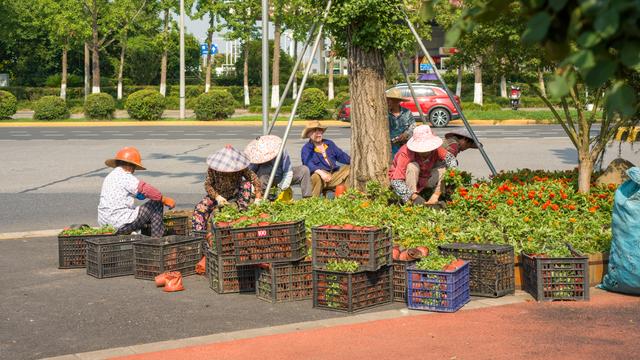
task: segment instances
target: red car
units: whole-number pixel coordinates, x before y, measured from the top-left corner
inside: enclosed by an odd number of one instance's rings
[[[412,86],[415,92],[422,110],[433,127],[445,127],[453,119],[461,117],[444,90],[436,85],[421,83],[413,83]],[[346,101],[341,106],[338,112],[338,119],[344,121],[350,121],[350,101]],[[419,113],[415,104],[412,100],[400,103],[401,106],[410,110],[415,118],[419,121]],[[400,88],[404,97],[411,98],[410,90],[406,84],[402,83],[395,86],[395,88]],[[460,98],[455,96],[456,103],[460,104]]]

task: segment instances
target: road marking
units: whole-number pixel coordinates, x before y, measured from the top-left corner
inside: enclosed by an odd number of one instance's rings
[[[26,134],[27,133],[23,134],[12,134],[9,136],[31,136],[31,134]]]
[[[43,134],[43,136],[64,136],[64,134]]]

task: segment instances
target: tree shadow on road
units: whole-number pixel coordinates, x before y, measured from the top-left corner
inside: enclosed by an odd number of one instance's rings
[[[551,152],[559,159],[565,164],[577,164],[578,159],[578,155],[576,149],[574,148],[567,148],[569,147],[562,149],[552,149]]]

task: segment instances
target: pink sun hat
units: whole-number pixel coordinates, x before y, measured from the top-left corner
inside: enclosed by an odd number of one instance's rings
[[[412,136],[407,143],[408,149],[414,152],[422,153],[432,151],[436,149],[442,145],[443,141],[441,138],[433,134],[431,128],[427,125],[420,125],[415,128]]]
[[[283,140],[275,135],[265,135],[251,141],[244,150],[244,152],[250,160],[252,164],[262,164],[274,159],[277,155]]]

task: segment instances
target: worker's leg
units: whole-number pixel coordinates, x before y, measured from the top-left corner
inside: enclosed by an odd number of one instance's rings
[[[212,213],[217,205],[217,202],[207,195],[195,206],[192,218],[192,227],[194,231],[207,231],[207,222]]]
[[[160,237],[164,235],[164,231],[165,229],[163,221],[163,204],[159,201],[152,201],[150,200],[139,207],[137,218],[132,223],[126,224],[119,229],[117,233],[120,234],[130,234],[131,232],[141,230],[144,225],[149,224],[151,231],[151,236],[156,237]]]

